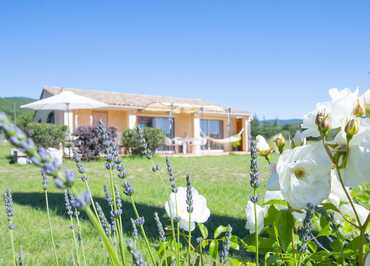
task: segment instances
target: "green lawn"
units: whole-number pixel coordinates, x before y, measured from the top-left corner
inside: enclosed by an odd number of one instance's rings
[[[246,234],[244,212],[244,208],[249,197],[249,155],[231,155],[230,156],[178,157],[171,158],[174,167],[178,185],[184,185],[186,175],[190,174],[192,178],[194,187],[207,198],[209,207],[211,211],[211,217],[206,224],[209,228],[215,228],[216,225],[229,224],[233,227],[233,232],[242,237]],[[53,260],[44,197],[41,186],[41,179],[38,168],[30,165],[25,166],[9,164],[6,157],[9,153],[10,146],[3,144],[0,148],[0,191],[4,192],[8,188],[12,190],[15,204],[16,244],[17,250],[21,247],[25,254],[27,265],[53,265]],[[158,212],[164,223],[168,223],[165,217],[163,206],[169,195],[169,187],[164,158],[157,157],[152,160],[136,158],[123,158],[129,172],[128,178],[134,189],[139,211],[145,218],[145,227],[150,238],[154,239],[156,235],[156,229],[152,219],[154,210]],[[65,214],[63,192],[54,188],[51,183],[49,196],[52,220],[59,257],[70,266],[72,239],[68,220]],[[88,220],[82,216],[83,239],[85,246],[88,263],[92,265],[105,265],[106,257],[100,242]],[[89,182],[95,198],[103,203],[103,186],[107,180],[107,174],[105,170],[103,161],[96,161],[84,163],[89,177]],[[0,265],[10,265],[11,251],[3,204],[0,206]],[[132,216],[132,210],[126,199],[124,199],[124,228],[126,236],[130,236],[131,228],[128,217]],[[268,168],[264,160],[259,161],[262,183],[260,192],[264,192],[264,186],[268,173]],[[158,173],[152,173],[151,168],[154,163],[159,164],[162,170]],[[65,161],[66,167],[75,170],[73,162]],[[81,180],[77,180],[76,185],[82,188]],[[115,182],[121,182],[118,178]]]

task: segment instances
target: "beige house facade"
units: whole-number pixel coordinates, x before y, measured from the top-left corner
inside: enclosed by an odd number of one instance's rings
[[[145,127],[154,127],[161,128],[166,135],[166,140],[160,150],[169,153],[198,154],[224,153],[233,151],[248,152],[250,140],[250,125],[251,117],[250,113],[228,108],[199,99],[143,95],[115,92],[55,87],[44,87],[41,94],[40,99],[49,97],[64,91],[69,91],[107,104],[106,108],[73,110],[69,112],[40,110],[35,113],[34,120],[38,122],[44,122],[68,125],[70,133],[81,126],[94,126],[101,119],[107,126],[116,128],[119,136],[126,128]]]

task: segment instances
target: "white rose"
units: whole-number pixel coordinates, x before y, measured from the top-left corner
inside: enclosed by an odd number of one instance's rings
[[[294,208],[306,208],[308,203],[315,205],[320,203],[327,198],[330,192],[330,179],[331,163],[321,143],[312,144],[298,147],[285,151],[278,160],[277,169],[281,191],[285,200]]]
[[[279,179],[276,167],[277,167],[276,164],[272,164],[270,168],[271,168],[271,175],[268,181],[267,185],[267,189],[270,190],[280,190]]]
[[[171,193],[170,198],[165,204],[165,209],[167,214],[170,218],[174,219],[176,218],[180,220],[180,225],[184,230],[188,230],[189,224],[189,213],[187,212],[186,195],[186,187],[178,187],[177,193]],[[198,193],[198,191],[194,188],[192,188],[193,210],[190,216],[191,230],[194,230],[195,226],[194,222],[195,223],[203,223],[207,221],[210,215],[210,211],[207,206],[207,201],[205,197]]]
[[[354,206],[359,217],[359,219],[362,226],[366,221],[368,214],[369,216],[370,211],[366,208],[359,204],[354,203]],[[346,203],[346,204],[341,205],[339,209],[343,215],[345,215],[351,218],[353,222],[357,224],[357,220],[354,212],[352,207],[351,207],[350,203]]]
[[[345,123],[349,116],[351,116],[355,105],[358,99],[358,89],[353,92],[349,89],[339,90],[335,88],[328,91],[331,97],[331,116],[333,128],[336,128],[341,126]]]
[[[278,190],[272,191],[269,190],[265,192],[264,198],[264,202],[268,202],[268,201],[276,199],[279,200],[284,200],[283,196],[281,192],[281,191]]]
[[[328,115],[331,128],[339,128],[343,126],[347,120],[352,114],[355,105],[358,98],[358,89],[354,92],[348,89],[339,90],[335,88],[329,90],[329,94],[332,100],[329,102],[318,103],[315,110],[305,115],[303,120],[302,127],[304,129],[303,134],[307,137],[311,136],[314,137],[319,137],[320,135],[317,126],[315,122],[317,113],[320,112],[324,112]]]
[[[260,156],[266,156],[271,153],[272,149],[271,148],[264,137],[260,135],[256,136],[256,149]]]
[[[343,169],[343,181],[345,185],[351,187],[359,185],[370,181],[370,128],[364,124],[368,123],[367,119],[361,122],[359,133],[355,135],[352,139],[349,144],[349,154],[347,163],[346,168]]]
[[[255,233],[255,220],[254,203],[250,201],[248,201],[245,211],[246,213],[246,223],[245,227],[251,234]],[[256,213],[258,228],[258,234],[263,230],[264,226],[264,217],[266,213],[266,209],[256,204]]]
[[[367,111],[370,109],[370,90],[367,90],[360,98],[360,103],[363,103],[364,106]]]
[[[189,231],[189,222],[190,221],[181,219],[180,218],[179,223],[180,228],[186,231]],[[196,223],[192,222],[190,224],[190,231],[193,231],[195,228],[195,224]]]

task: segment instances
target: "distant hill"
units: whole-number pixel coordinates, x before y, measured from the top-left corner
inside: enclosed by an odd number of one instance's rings
[[[9,114],[13,114],[14,104],[17,113],[23,113],[32,112],[32,111],[28,109],[21,109],[20,106],[31,102],[35,101],[35,99],[24,97],[0,97],[0,111]]]
[[[267,120],[263,120],[259,121],[262,123],[273,124],[276,122],[278,126],[291,125],[298,125],[302,123],[302,119],[269,119]]]
[[[20,106],[31,102],[35,101],[35,99],[24,97],[0,97],[0,112],[4,112],[8,115],[10,119],[14,119],[14,110],[15,108],[17,120],[17,124],[21,126],[27,123],[32,121],[33,116],[34,112],[32,110],[28,109],[21,109]]]
[[[252,135],[254,138],[258,135],[262,135],[268,138],[269,138],[279,133],[283,133],[286,137],[293,136],[297,130],[299,130],[302,120],[300,119],[277,119],[259,120],[257,116],[254,116],[254,118],[251,123]]]

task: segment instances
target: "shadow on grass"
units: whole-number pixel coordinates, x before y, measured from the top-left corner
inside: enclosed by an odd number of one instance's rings
[[[147,234],[150,239],[157,239],[158,237],[155,221],[153,219],[154,212],[158,212],[163,224],[170,224],[169,219],[165,217],[165,210],[156,206],[152,206],[140,203],[136,203],[139,214],[145,218],[145,222],[144,226]],[[231,225],[233,229],[233,233],[241,237],[245,236],[246,233],[244,227],[245,222],[244,220],[232,217],[215,215],[211,215],[210,219],[208,220],[206,224],[211,236],[213,231],[220,225]],[[13,199],[15,203],[28,206],[46,211],[44,193],[40,192],[13,192]],[[64,201],[64,193],[48,192],[49,204],[49,208],[59,216],[67,218]],[[123,211],[124,231],[129,233],[130,236],[132,229],[129,217],[135,218],[131,203],[124,200],[123,203]],[[93,198],[98,202],[104,210],[107,217],[109,220],[109,209],[104,198]],[[83,219],[87,219],[83,212],[80,217]],[[195,234],[201,235],[197,230]]]

